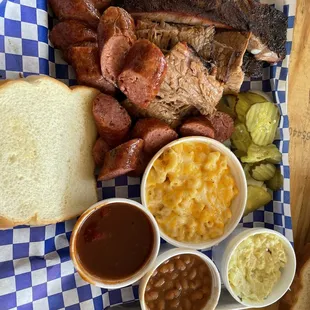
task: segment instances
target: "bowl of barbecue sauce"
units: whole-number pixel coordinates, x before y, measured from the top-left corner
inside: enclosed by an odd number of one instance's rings
[[[75,224],[71,237],[70,244],[70,255],[76,269],[82,278],[86,281],[97,286],[108,289],[113,289],[125,287],[137,281],[147,273],[155,261],[158,254],[160,243],[160,236],[158,226],[155,220],[149,211],[140,204],[132,200],[117,198],[112,198],[98,202],[83,213]]]

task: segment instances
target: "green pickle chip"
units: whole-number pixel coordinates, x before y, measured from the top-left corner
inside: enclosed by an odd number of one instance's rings
[[[242,98],[247,101],[252,105],[252,104],[261,103],[268,101],[265,97],[256,93],[250,92],[243,92],[238,94],[238,97]]]
[[[264,206],[272,200],[272,195],[268,192],[266,188],[262,187],[259,187],[251,185],[247,187],[248,193],[246,207],[244,214],[244,216],[258,209],[259,208]]]
[[[247,113],[251,106],[251,104],[247,101],[243,99],[244,98],[238,96],[238,101],[235,108],[238,119],[240,122],[245,123],[246,121],[246,117]]]
[[[280,117],[279,112],[277,106],[270,102],[265,102],[261,103],[258,103],[251,106],[248,111],[246,115],[246,124],[247,128],[251,135],[252,139],[254,143],[260,146],[265,146],[272,143],[274,141]]]
[[[246,121],[246,115],[252,105],[256,103],[266,102],[266,98],[262,96],[255,93],[249,92],[243,92],[238,94],[238,100],[235,108],[238,119],[243,123],[247,122]]]
[[[242,157],[247,155],[247,153],[243,151],[237,149],[232,152],[236,155],[236,157],[240,159]]]
[[[265,182],[256,180],[251,176],[250,171],[252,167],[252,164],[245,164],[244,166],[244,170],[246,178],[247,184],[248,186],[251,185],[259,187],[261,187],[265,184],[263,183]]]
[[[266,182],[267,187],[274,191],[278,190],[282,188],[283,188],[283,176],[279,168],[277,168],[274,175],[271,179]]]
[[[216,108],[217,110],[225,113],[229,115],[234,119],[236,118],[235,105],[236,107],[237,97],[233,95],[226,95],[222,97]]]
[[[281,162],[282,156],[280,152],[274,144],[270,144],[266,146],[259,146],[253,143],[249,146],[248,150],[247,155],[240,158],[243,163],[257,163],[265,160],[271,163],[272,163],[276,164]]]
[[[252,177],[257,180],[260,181],[267,181],[271,179],[275,174],[276,170],[276,168],[273,164],[269,163],[263,163],[256,166],[252,169]]]
[[[237,123],[239,124],[235,125],[235,129],[231,137],[232,142],[236,149],[237,149],[246,153],[252,141],[250,136],[245,125],[241,123]]]

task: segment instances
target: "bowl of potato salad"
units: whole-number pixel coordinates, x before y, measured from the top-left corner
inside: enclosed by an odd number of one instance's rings
[[[174,141],[164,147],[152,158],[145,171],[141,184],[141,194],[142,204],[153,214],[160,228],[161,237],[174,246],[198,249],[204,249],[214,246],[226,238],[237,226],[244,212],[247,198],[247,188],[245,174],[237,157],[223,144],[213,139],[195,136],[182,138]]]

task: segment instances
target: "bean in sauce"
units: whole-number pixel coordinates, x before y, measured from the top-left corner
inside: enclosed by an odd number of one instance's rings
[[[176,309],[181,310],[201,310],[207,303],[210,298],[212,289],[212,278],[211,273],[207,265],[199,256],[190,254],[183,254],[171,258],[160,265],[154,272],[147,283],[145,295],[145,301],[148,309],[165,310],[172,310]]]

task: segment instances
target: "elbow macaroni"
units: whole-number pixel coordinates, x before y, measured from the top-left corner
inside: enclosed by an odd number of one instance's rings
[[[226,156],[217,151],[212,151],[207,144],[196,142],[184,142],[171,147],[162,154],[154,163],[147,178],[146,187],[146,197],[147,207],[155,217],[162,230],[170,237],[179,241],[197,243],[207,241],[221,236],[224,232],[225,225],[231,217],[230,204],[238,192],[235,181],[228,166]]]

